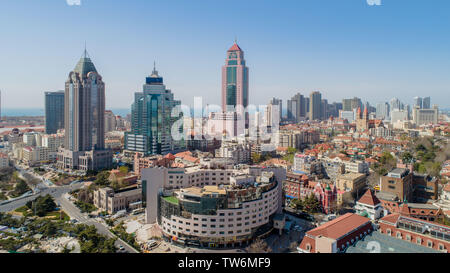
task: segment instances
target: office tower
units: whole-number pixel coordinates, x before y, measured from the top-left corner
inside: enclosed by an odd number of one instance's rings
[[[65,91],[59,91],[55,92],[45,92],[45,134],[55,134],[60,129],[64,128],[64,114],[65,101],[64,99],[65,95]]]
[[[310,107],[310,99],[309,97],[305,97],[304,99],[305,103],[306,115],[304,116],[309,117]]]
[[[417,125],[418,126],[425,124],[437,124],[438,120],[439,110],[437,105],[434,105],[432,109],[421,109],[417,106],[415,106],[412,112],[412,117],[413,123]]]
[[[328,100],[326,99],[322,99],[321,102],[321,115],[320,113],[321,119],[325,119],[328,118]]]
[[[297,122],[296,117],[297,119],[297,109],[298,109],[297,105],[297,101],[295,100],[288,100],[287,103],[287,117],[289,121],[292,121]]]
[[[272,98],[266,108],[266,121],[268,126],[273,126],[280,122],[282,118],[282,99]]]
[[[391,122],[392,124],[397,122],[400,121],[407,121],[409,120],[407,111],[399,109],[395,109],[390,112],[391,120]]]
[[[227,56],[225,64],[222,68],[222,111],[235,111],[235,107],[239,105],[245,109],[248,105],[249,101],[248,80],[249,71],[244,58],[244,53],[235,41],[231,48],[227,52]]]
[[[304,96],[299,93],[298,93],[292,97],[291,100],[288,100],[288,118],[298,123],[301,119],[306,117],[305,101]]]
[[[339,116],[339,111],[342,110],[342,103],[333,102],[332,104],[328,104],[328,116],[332,116],[336,118]]]
[[[112,111],[108,110],[106,110],[105,113],[105,133],[106,133],[117,130],[116,129],[117,124],[116,121],[116,117]]]
[[[430,97],[427,97],[423,98],[422,104],[422,108],[425,109],[431,109],[431,99]]]
[[[180,117],[172,117],[172,110],[182,103],[178,100],[174,100],[174,95],[163,83],[163,77],[159,76],[158,72],[155,67],[152,73],[146,80],[142,92],[136,92],[134,102],[131,107],[131,131],[125,134],[125,149],[129,151],[142,153],[146,156],[156,154],[165,154],[178,151],[184,147],[184,138],[175,140],[172,135],[172,128],[174,124]],[[180,127],[178,132],[182,132],[182,123]]]
[[[321,119],[321,110],[322,100],[321,93],[317,91],[310,93],[310,106],[309,119],[312,120],[316,120]]]
[[[384,120],[389,118],[390,111],[390,107],[388,103],[386,102],[381,102],[383,103],[378,103],[376,107],[376,118]]]
[[[405,107],[403,107],[403,103],[397,98],[392,98],[390,101],[390,110],[391,112],[397,109],[397,110],[401,110]]]
[[[413,108],[415,108],[415,106],[418,106],[420,109],[423,108],[423,99],[420,97],[414,97],[414,103]]]
[[[69,73],[69,77],[65,84],[65,93],[64,97],[65,103],[64,109],[65,113],[65,118],[64,122],[65,134],[64,148],[60,149],[58,153],[58,166],[65,169],[98,170],[112,167],[112,154],[110,150],[105,150],[104,131],[105,93],[105,85],[90,58],[85,50],[74,70]]]
[[[342,110],[345,111],[352,111],[355,109],[362,108],[362,103],[360,98],[354,97],[355,98],[347,99],[343,99],[342,106],[343,104]]]
[[[283,115],[283,112],[282,99],[278,99],[274,97],[275,98],[272,98],[269,102],[270,105],[277,105],[278,107],[278,108],[279,113],[280,121]]]

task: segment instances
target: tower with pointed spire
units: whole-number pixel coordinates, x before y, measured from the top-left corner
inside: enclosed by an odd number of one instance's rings
[[[182,102],[174,99],[174,94],[164,85],[163,80],[156,69],[156,64],[154,63],[153,71],[150,76],[146,77],[145,83],[143,86],[143,92],[135,92],[135,100],[131,107],[131,131],[125,133],[125,150],[131,153],[140,153],[145,156],[159,154],[176,153],[184,148],[184,139],[175,139],[172,134],[172,127],[179,117],[172,117],[172,111]],[[181,125],[179,132],[183,130]]]
[[[244,58],[244,53],[235,40],[235,43],[228,49],[225,64],[222,68],[222,111],[236,111],[236,109],[242,106],[243,110],[249,105],[249,80],[248,82],[249,71]],[[247,121],[245,125],[249,125]]]
[[[85,48],[83,54],[73,70],[69,74],[69,76],[65,84],[64,105],[64,118],[65,138],[64,147],[58,154],[58,164],[60,168],[87,170],[96,170],[108,168],[112,165],[112,156],[111,151],[105,149],[104,133],[105,91],[105,85],[100,74],[98,73]]]
[[[356,123],[357,131],[359,132],[363,132],[369,129],[369,118],[368,107],[366,106],[363,113],[361,111],[361,107],[358,107],[356,119]]]

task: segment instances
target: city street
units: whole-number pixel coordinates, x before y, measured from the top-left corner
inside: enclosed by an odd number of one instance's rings
[[[108,227],[104,224],[99,222],[93,218],[89,218],[87,214],[82,213],[76,206],[65,197],[68,193],[74,190],[82,188],[85,185],[82,183],[78,183],[73,185],[69,185],[57,187],[48,187],[42,183],[39,184],[40,192],[24,198],[18,199],[6,204],[0,205],[0,212],[6,212],[13,211],[18,208],[26,205],[27,202],[35,199],[39,196],[43,196],[49,193],[55,200],[55,201],[68,216],[72,219],[76,219],[79,223],[83,223],[89,225],[94,225],[97,229],[100,234],[107,236],[110,238],[115,238],[116,236],[109,231]],[[123,246],[126,252],[131,253],[140,253],[118,237],[115,243],[116,247]]]
[[[69,215],[71,219],[76,219],[80,223],[90,225],[94,225],[99,233],[106,236],[110,238],[115,238],[116,236],[110,232],[106,224],[100,222],[95,218],[89,218],[87,213],[83,213],[70,201],[66,197],[66,193],[56,198],[57,202],[59,202],[62,209],[64,211]],[[125,242],[118,237],[115,243],[116,247],[123,246],[125,250],[125,252],[130,253],[140,253],[138,251]]]

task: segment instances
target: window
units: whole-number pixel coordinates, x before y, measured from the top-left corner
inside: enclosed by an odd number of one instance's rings
[[[422,244],[422,239],[420,237],[416,239],[416,243],[418,244]]]
[[[397,232],[397,238],[402,239],[402,235],[401,232]]]
[[[431,241],[427,241],[427,245],[430,249],[431,248],[433,247],[433,242]]]

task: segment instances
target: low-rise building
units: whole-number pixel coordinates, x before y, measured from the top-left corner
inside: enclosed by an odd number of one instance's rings
[[[334,253],[345,252],[348,247],[363,239],[364,237],[374,231],[371,221],[367,218],[354,213],[348,213],[307,232],[297,250],[301,253]]]
[[[376,220],[383,216],[383,206],[382,208],[381,202],[372,191],[371,189],[368,189],[362,197],[356,202],[355,209],[356,211],[359,215],[367,217],[372,220]]]
[[[380,232],[389,236],[399,239],[407,241],[411,243],[426,247],[447,253],[450,249],[450,227],[432,222],[424,220],[406,216],[399,214],[390,214],[379,220]]]
[[[142,207],[142,188],[136,186],[132,186],[116,191],[109,187],[101,188],[94,191],[94,205],[100,209],[106,211],[110,214],[113,214],[121,210],[136,209]]]

